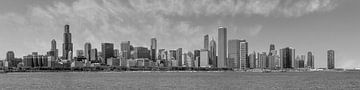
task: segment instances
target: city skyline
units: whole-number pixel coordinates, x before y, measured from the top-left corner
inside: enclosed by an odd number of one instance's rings
[[[23,5],[31,8],[27,9],[17,7],[26,11],[11,9],[12,7],[21,6],[22,3],[12,6],[5,6],[10,8],[9,10],[0,9],[0,27],[2,27],[0,41],[6,43],[2,43],[1,48],[0,58],[4,59],[7,51],[14,51],[16,57],[24,56],[35,51],[44,54],[51,48],[50,40],[55,39],[59,50],[59,54],[63,53],[61,45],[63,41],[61,33],[63,33],[63,25],[67,24],[71,25],[70,32],[71,32],[74,45],[73,51],[84,49],[85,42],[90,42],[93,48],[101,49],[100,44],[108,42],[114,44],[114,48],[119,49],[121,41],[131,41],[132,45],[137,46],[150,47],[150,38],[157,38],[157,49],[163,49],[170,50],[182,48],[182,52],[187,52],[203,48],[203,36],[208,34],[210,39],[217,40],[217,27],[222,26],[226,27],[228,32],[227,40],[234,39],[243,39],[247,40],[249,44],[249,48],[248,52],[268,52],[268,48],[270,44],[275,44],[276,50],[287,47],[294,47],[296,50],[296,55],[306,55],[309,50],[315,55],[315,67],[326,67],[327,55],[326,50],[331,49],[336,50],[335,65],[336,68],[354,68],[360,66],[359,57],[357,56],[359,43],[349,41],[360,35],[357,25],[360,21],[356,16],[360,15],[356,7],[359,1],[353,0],[344,1],[332,0],[320,0],[319,2],[305,1],[299,1],[313,6],[309,11],[304,10],[300,8],[300,12],[294,12],[291,14],[286,14],[272,10],[267,10],[249,2],[244,2],[249,9],[234,11],[218,10],[221,13],[206,11],[206,14],[196,13],[196,11],[190,11],[191,15],[183,14],[184,10],[179,10],[179,12],[165,11],[160,10],[160,14],[153,13],[153,10],[146,11],[145,7],[136,7],[135,3],[139,3],[145,6],[150,5],[155,5],[164,6],[160,3],[135,1],[94,1],[90,0],[70,1],[58,0],[60,1],[36,1],[36,0]],[[127,4],[134,8],[135,12],[128,8],[120,6],[119,10],[114,8],[116,4]],[[272,1],[266,2],[259,2],[265,6],[272,3],[277,3]],[[154,14],[154,17],[141,15],[145,13]],[[287,7],[276,4],[275,9]],[[227,5],[227,1],[215,3]],[[143,17],[144,21],[138,21],[137,17]],[[213,3],[211,0],[207,2],[195,2],[198,3]],[[134,17],[125,16],[126,14],[135,15]],[[10,36],[14,40],[7,40]],[[281,0],[279,4],[287,3],[282,1]],[[288,3],[298,3],[295,1],[293,2],[289,1]],[[10,4],[18,1],[10,1]],[[119,24],[125,24],[116,27],[114,27]],[[213,20],[209,18],[218,18]],[[78,13],[70,14],[77,11]],[[32,4],[35,2],[42,2],[38,3]],[[289,8],[293,5],[289,4]],[[150,24],[153,20],[154,24]],[[138,27],[136,25],[144,25]]]

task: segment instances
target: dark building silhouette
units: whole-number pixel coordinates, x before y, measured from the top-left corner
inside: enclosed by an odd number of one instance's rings
[[[122,58],[126,59],[130,59],[131,57],[130,58],[131,54],[131,50],[130,45],[131,47],[130,42],[131,41],[125,41],[121,42],[121,50],[120,50],[122,54]]]
[[[151,52],[150,56],[151,56],[150,60],[156,61],[156,58],[157,54],[156,56],[157,46],[157,42],[156,38],[151,38],[151,41],[150,54]]]
[[[327,53],[327,65],[328,69],[334,69],[335,67],[335,51],[333,50],[328,50]]]
[[[107,60],[106,59],[114,57],[114,44],[112,43],[102,43],[101,48],[102,46],[102,63],[107,64]]]
[[[58,58],[58,49],[57,48],[55,39],[54,38],[51,42],[51,48],[47,55],[49,56],[53,56],[54,58]]]
[[[275,50],[275,45],[274,44],[270,44],[269,55],[269,56],[273,55],[272,51]]]
[[[65,25],[64,36],[63,51],[63,58],[66,59],[73,58],[68,56],[72,56],[70,52],[73,52],[73,44],[71,40],[72,37],[69,29],[71,27],[69,25]]]
[[[92,49],[91,44],[90,42],[86,42],[84,46],[84,55],[87,61],[90,61],[91,59],[91,47]]]
[[[280,59],[282,62],[282,68],[293,68],[293,62],[294,64],[293,60],[294,62],[295,53],[295,49],[294,49],[290,47],[285,47],[287,48],[280,49]]]
[[[134,50],[134,58],[136,59],[141,58],[145,58],[149,59],[150,57],[150,52],[148,48],[144,47],[135,47]]]
[[[31,55],[23,56],[23,62],[25,67],[48,67],[48,62],[49,64],[48,60],[48,57],[44,55],[38,55],[37,52],[33,52]]]
[[[207,50],[209,49],[209,35],[205,35],[204,38],[204,49]]]
[[[209,64],[210,65],[213,67],[217,67],[217,58],[216,53],[217,55],[216,48],[216,43],[214,39],[213,38],[210,42],[209,58],[210,59]]]
[[[228,43],[228,57],[227,64],[229,68],[240,68],[240,40],[236,39],[231,39],[233,40],[229,40]]]
[[[313,56],[312,52],[308,52],[307,55],[307,67],[313,69],[314,69],[314,54]]]
[[[181,66],[179,67],[183,66],[182,57],[183,53],[182,55],[182,48],[178,48],[176,51],[176,59],[178,62],[178,66]]]
[[[217,67],[220,68],[225,68],[228,66],[226,65],[227,59],[227,29],[224,27],[219,27],[218,30],[218,54]]]
[[[6,59],[7,61],[11,61],[11,60],[15,59],[15,53],[12,51],[8,51],[6,54]]]

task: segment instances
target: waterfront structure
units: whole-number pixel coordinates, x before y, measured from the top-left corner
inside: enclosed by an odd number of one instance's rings
[[[182,53],[183,55],[182,50],[182,48],[178,48],[176,51],[176,59],[178,63],[178,66],[181,66],[179,67],[183,66]]]
[[[240,68],[244,69],[249,68],[250,68],[250,64],[249,60],[247,56],[248,56],[248,42],[245,40],[240,40],[240,63],[239,61],[240,65]]]
[[[201,51],[202,50],[194,50],[194,55],[193,60],[195,60],[194,63],[195,61],[194,65],[195,63],[195,67],[199,67],[200,63]],[[208,51],[209,56],[208,54],[208,63],[210,66],[210,62],[211,62],[209,58],[210,53],[209,55],[209,50]]]
[[[105,59],[107,60],[107,65],[110,66],[120,66],[120,58],[116,58],[113,57]]]
[[[25,67],[47,67],[48,65],[48,56],[44,55],[38,55],[37,53],[33,53],[33,54],[25,56],[23,56],[23,62]]]
[[[149,59],[150,57],[150,50],[148,48],[144,47],[135,47],[134,50],[134,56],[133,54],[134,59],[145,58]]]
[[[71,40],[72,38],[69,28],[70,28],[70,25],[65,25],[65,30],[63,31],[65,31],[63,35],[64,36],[63,49],[63,56],[61,56],[65,59],[70,59],[73,58],[69,56],[72,56],[70,52],[73,52],[73,44]]]
[[[263,69],[268,68],[267,60],[267,56],[266,52],[261,52],[263,53],[259,53],[258,56],[258,60],[259,68]]]
[[[213,38],[210,42],[209,58],[210,62],[209,60],[209,65],[213,67],[217,67],[217,58],[216,53],[217,55],[216,48],[216,43],[214,39]]]
[[[209,62],[209,51],[205,49],[202,49],[200,52],[200,59],[199,64],[200,62],[199,66],[202,67],[210,67],[208,60]]]
[[[307,59],[307,67],[312,69],[316,68],[314,66],[314,54],[313,56],[312,52],[308,52],[307,56],[308,54]]]
[[[327,65],[328,69],[335,69],[335,51],[333,50],[328,50],[327,53]]]
[[[227,62],[228,60],[227,64],[228,66],[226,67],[233,68],[240,68],[240,40],[236,39],[231,39],[233,40],[229,40],[228,43],[228,58]]]
[[[131,50],[130,45],[131,47],[130,42],[131,41],[125,41],[121,42],[121,50],[120,50],[122,54],[122,58],[126,59],[130,59],[131,54]]]
[[[84,55],[86,59],[86,61],[90,61],[91,59],[91,47],[92,49],[91,44],[90,42],[86,42],[84,46]]]
[[[9,51],[6,53],[6,57],[5,64],[7,64],[3,66],[12,67],[17,67],[17,66],[21,61],[22,63],[22,59],[20,58],[15,58],[15,53],[13,51]]]
[[[287,48],[280,49],[280,55],[281,67],[285,69],[289,68],[293,68],[294,62],[295,53],[295,49],[290,47],[285,47]]]
[[[207,50],[209,49],[209,35],[205,35],[204,38],[204,49]]]
[[[151,56],[150,60],[153,60],[154,63],[156,60],[156,54],[157,46],[157,42],[156,38],[151,38],[151,42],[150,53],[150,58]]]
[[[218,54],[217,67],[220,68],[225,68],[228,66],[226,65],[227,59],[227,29],[224,27],[219,27],[218,30]]]
[[[101,47],[102,49],[102,62],[100,63],[107,64],[107,60],[105,59],[109,58],[114,57],[114,44],[112,43],[102,43]]]

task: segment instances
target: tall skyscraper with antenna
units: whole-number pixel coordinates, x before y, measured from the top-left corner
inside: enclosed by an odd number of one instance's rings
[[[69,53],[73,51],[73,44],[71,40],[71,34],[69,29],[70,27],[70,25],[65,25],[65,30],[63,31],[65,31],[63,35],[64,35],[63,51],[63,56],[61,56],[65,59],[69,59]],[[70,56],[72,56],[71,54]]]

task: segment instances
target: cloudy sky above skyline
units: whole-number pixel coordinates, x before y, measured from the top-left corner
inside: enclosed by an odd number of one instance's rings
[[[38,52],[44,55],[50,48],[50,41],[54,38],[57,42],[57,47],[61,52],[63,39],[64,25],[69,23],[71,32],[73,36],[74,50],[83,49],[84,42],[91,42],[93,47],[100,49],[100,43],[107,42],[111,42],[115,43],[115,48],[120,48],[120,41],[130,41],[133,46],[150,46],[150,38],[156,37],[158,41],[158,48],[173,49],[181,47],[186,51],[192,51],[203,47],[203,35],[208,34],[217,41],[217,26],[224,26],[228,28],[228,39],[246,39],[249,43],[249,52],[268,52],[269,44],[275,44],[277,49],[283,48],[288,46],[295,48],[297,55],[305,55],[307,51],[312,51],[315,55],[315,63],[316,67],[326,67],[326,50],[330,49],[334,49],[336,53],[336,67],[351,68],[356,67],[360,67],[360,58],[359,54],[360,48],[355,46],[360,46],[358,39],[360,35],[359,27],[360,29],[360,0],[2,0],[0,4],[0,43],[0,57],[5,59],[6,51],[14,51],[17,57],[21,57],[32,52]]]

